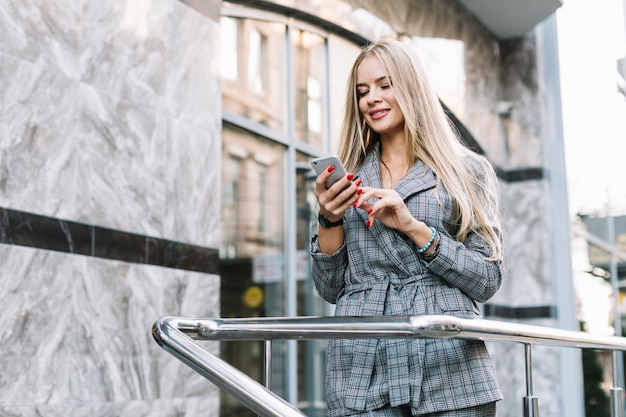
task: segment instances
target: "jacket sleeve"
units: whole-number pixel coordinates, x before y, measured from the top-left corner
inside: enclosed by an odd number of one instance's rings
[[[491,261],[484,259],[490,256],[490,252],[487,246],[475,233],[471,233],[463,244],[446,235],[441,234],[440,249],[439,255],[427,265],[428,270],[437,275],[450,284],[460,289],[475,301],[483,303],[492,297],[500,287],[502,279],[502,260]]]
[[[312,230],[310,245],[310,250],[312,262],[312,277],[317,291],[321,298],[330,303],[335,304],[345,285],[344,281],[344,277],[347,266],[347,249],[345,243],[333,254],[326,254],[321,252],[319,248],[317,229],[317,221],[311,228]]]

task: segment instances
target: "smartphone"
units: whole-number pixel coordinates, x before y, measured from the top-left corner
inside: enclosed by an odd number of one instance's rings
[[[313,159],[311,162],[312,167],[318,175],[332,165],[334,166],[334,171],[328,179],[326,183],[326,187],[329,188],[338,180],[343,176],[347,175],[347,171],[340,160],[337,155],[331,155]]]

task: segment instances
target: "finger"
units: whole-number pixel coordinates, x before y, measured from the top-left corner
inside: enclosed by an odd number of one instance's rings
[[[364,201],[360,203],[359,202],[358,198],[357,201],[355,203],[355,208],[368,212],[373,209],[373,204],[367,201]]]
[[[360,197],[362,201],[367,200],[372,198],[381,199],[385,198],[391,195],[393,195],[393,191],[376,188],[366,187],[362,187],[363,192]]]
[[[331,165],[325,170],[319,173],[317,177],[315,182],[316,186],[316,189],[326,190],[326,183],[328,179],[332,174],[334,171],[334,165]]]
[[[355,193],[357,188],[354,182],[353,182],[355,177],[353,173],[349,173],[344,176],[338,180],[330,187],[329,186],[329,191],[332,191],[338,194],[348,189],[352,189],[350,194]]]

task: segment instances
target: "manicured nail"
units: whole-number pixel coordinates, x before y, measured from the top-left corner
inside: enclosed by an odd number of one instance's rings
[[[354,202],[353,205],[354,208],[357,208],[358,204],[358,200]]]
[[[328,167],[327,171],[329,172],[333,172],[334,170],[334,165],[332,165]]]
[[[368,212],[368,214],[371,214],[373,211],[373,209],[369,209]]]
[[[362,182],[363,181],[359,179],[359,181],[358,179],[355,183],[356,186],[361,186]]]
[[[360,187],[357,191],[357,195],[358,193],[359,195],[363,193],[362,187],[361,189]]]
[[[371,223],[369,219],[366,224],[366,227],[369,229],[371,227]]]
[[[354,179],[354,175],[353,173],[349,173],[347,176],[347,179],[350,181],[352,181],[353,177]]]

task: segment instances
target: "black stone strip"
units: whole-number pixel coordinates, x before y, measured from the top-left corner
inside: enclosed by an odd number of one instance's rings
[[[134,263],[147,264],[171,268],[214,274],[219,274],[219,250],[168,240],[75,222],[0,207],[0,243],[30,247]]]
[[[544,178],[544,172],[543,168],[539,167],[528,167],[530,168],[525,168],[510,170],[504,170],[500,168],[496,168],[496,173],[499,178],[504,181],[509,183],[525,181],[530,181],[539,180]]]
[[[556,306],[543,306],[521,307],[504,306],[491,304],[484,304],[483,314],[485,318],[494,317],[509,319],[527,319],[550,318],[557,318],[557,310]]]

